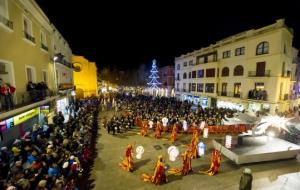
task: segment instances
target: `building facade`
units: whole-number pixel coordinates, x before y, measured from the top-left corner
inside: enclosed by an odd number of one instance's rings
[[[83,98],[93,96],[98,96],[97,79],[97,68],[95,62],[91,62],[82,56],[73,56],[72,61],[73,59],[72,63],[74,64],[74,70],[73,74],[74,78],[74,83],[76,90],[76,98]]]
[[[273,24],[262,28],[249,30],[229,37],[217,42],[211,46],[175,58],[175,80],[176,96],[183,100],[189,100],[204,107],[212,106],[233,108],[238,110],[263,111],[273,114],[290,109],[293,84],[296,65],[292,60],[296,50],[292,47],[293,35],[293,31],[285,25],[284,19],[280,19]]]
[[[168,96],[169,97],[174,95],[174,80],[175,82],[174,75],[174,66],[164,66],[159,68],[159,74],[158,72],[159,78],[159,82],[161,83],[160,87],[164,92],[164,96]]]
[[[68,81],[65,83],[72,83],[72,67],[71,63],[72,52],[67,43],[34,0],[0,0],[0,78],[6,83],[14,87],[15,91],[13,94],[13,102],[17,108],[8,110],[2,107],[6,105],[1,94],[0,98],[0,135],[0,145],[8,143],[21,135],[26,131],[30,131],[33,124],[41,122],[44,116],[55,110],[60,106],[57,103],[61,97],[56,95],[58,91],[57,81]],[[60,62],[54,62],[53,59],[57,53],[64,54],[64,61]],[[70,79],[62,79],[58,76],[61,69],[63,73],[69,73],[65,75]],[[49,90],[40,90],[41,88],[45,89],[45,83]],[[68,61],[68,66],[64,65]],[[34,83],[37,85],[28,85]]]

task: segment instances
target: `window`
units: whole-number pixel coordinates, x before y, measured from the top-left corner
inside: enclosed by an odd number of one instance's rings
[[[189,66],[193,66],[193,60],[190,60],[189,62]]]
[[[241,83],[234,83],[234,97],[240,97],[241,93]]]
[[[183,75],[183,79],[186,79],[187,78],[187,74],[185,72]]]
[[[206,69],[206,77],[215,77],[215,69],[213,68],[209,69]]]
[[[47,83],[48,79],[47,72],[46,71],[42,71],[42,76],[43,82],[47,84],[48,82]]]
[[[236,48],[235,51],[235,55],[237,56],[246,54],[245,53],[245,47],[239,47],[241,48]]]
[[[265,41],[266,42],[262,42],[257,45],[256,54],[256,55],[260,55],[269,53],[269,43]]]
[[[234,76],[243,76],[243,67],[240,65],[239,65],[235,67],[234,70]]]
[[[197,76],[198,75],[197,77],[199,78],[203,78],[204,76],[204,70],[202,69],[203,70],[198,70]]]
[[[206,83],[205,88],[205,92],[212,93],[214,93],[214,83]]]
[[[47,42],[45,33],[41,30],[41,48],[46,51],[48,51]]]
[[[180,88],[178,87],[180,87],[178,82],[177,84],[177,91],[180,91]]]
[[[229,68],[228,67],[224,67],[222,70],[222,76],[229,76]]]
[[[192,71],[192,78],[196,78],[196,71]]]
[[[286,45],[284,43],[284,54],[288,53],[287,52],[286,49]]]
[[[186,92],[186,83],[183,83],[183,92]]]
[[[191,72],[189,72],[189,80],[191,77]]]
[[[177,64],[177,70],[180,70],[180,64]]]
[[[224,96],[228,95],[227,94],[227,83],[222,83],[221,95]]]
[[[6,18],[7,20],[8,16],[8,11],[7,0],[0,0],[0,15]]]
[[[187,65],[187,62],[184,62],[184,67],[188,66]]]
[[[262,90],[264,90],[264,83],[260,82],[256,82],[258,83],[255,83],[255,88],[257,91]]]
[[[35,82],[35,71],[34,67],[29,66],[25,66],[27,79],[27,82]]]
[[[190,93],[191,89],[191,83],[189,83],[189,88],[188,90]]]
[[[204,84],[202,83],[198,83],[197,86],[197,92],[203,92],[203,88]]]
[[[25,38],[29,40],[34,43],[35,43],[35,38],[33,37],[32,24],[32,23],[27,17],[23,16],[23,24],[24,34]]]
[[[181,74],[177,73],[177,80],[180,80],[180,75]]]
[[[191,91],[196,91],[196,83],[192,83],[192,87]]]
[[[228,51],[224,51],[223,54],[223,58],[229,58],[231,53],[231,51],[229,49]]]

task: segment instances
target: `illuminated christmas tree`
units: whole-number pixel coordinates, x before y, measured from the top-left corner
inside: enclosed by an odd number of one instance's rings
[[[152,92],[154,92],[154,90],[158,90],[159,89],[158,85],[162,84],[157,80],[159,77],[157,73],[158,73],[157,66],[156,67],[156,62],[155,58],[152,62],[152,68],[150,72],[151,72],[151,75],[149,76],[150,80],[151,81],[147,83]]]

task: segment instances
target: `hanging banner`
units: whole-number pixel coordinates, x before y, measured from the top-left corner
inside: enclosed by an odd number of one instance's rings
[[[17,125],[24,122],[33,117],[39,114],[39,108],[35,108],[35,109],[30,110],[14,117],[13,116],[14,125]]]

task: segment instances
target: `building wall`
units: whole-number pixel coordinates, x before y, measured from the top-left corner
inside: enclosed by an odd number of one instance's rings
[[[90,62],[85,58],[82,56],[73,56],[72,61],[75,65],[80,67],[80,71],[76,71],[76,68],[73,73],[74,80],[74,84],[76,87],[76,97],[79,98],[87,97],[92,96],[96,96],[98,95],[97,84],[97,68],[95,62]]]
[[[250,30],[227,38],[220,41],[213,45],[181,56],[175,59],[175,85],[177,96],[187,95],[198,96],[202,96],[234,102],[242,102],[246,106],[252,102],[257,102],[262,104],[271,104],[271,112],[275,112],[276,107],[280,112],[289,109],[288,98],[291,94],[291,90],[293,85],[292,79],[296,64],[293,64],[293,49],[292,45],[293,35],[285,25],[283,20],[278,20],[276,23],[256,30]],[[267,100],[257,100],[249,99],[249,91],[255,89],[255,83],[264,83],[264,89],[267,93]],[[205,92],[197,92],[197,86],[195,91],[188,92],[189,83],[215,83],[214,91],[210,93]],[[269,53],[261,55],[256,55],[257,44],[265,41],[269,43]],[[256,68],[258,62],[265,62],[265,76],[256,76]],[[205,70],[203,78],[189,78],[189,72],[201,70]],[[234,96],[234,83],[241,83],[241,91],[240,98]],[[239,65],[243,67],[243,76],[234,76],[234,68]],[[216,59],[212,55],[208,58],[208,62],[204,63],[197,58],[209,53],[216,54]],[[206,69],[215,68],[215,77],[206,77]],[[235,50],[241,47],[245,47],[245,53],[242,55],[235,55]],[[221,94],[222,88],[222,83],[227,83],[227,95]],[[222,76],[222,70],[225,66],[229,68],[229,76]],[[223,58],[223,52],[231,50],[230,58]],[[187,78],[183,79],[183,73],[187,73]],[[183,89],[184,83],[186,86],[185,93]]]
[[[23,1],[12,1],[8,0],[8,19],[13,22],[13,29],[10,29],[2,23],[0,25],[0,60],[4,63],[9,64],[8,69],[9,74],[5,75],[0,74],[0,77],[10,81],[4,81],[10,83],[16,87],[16,95],[15,100],[19,102],[21,101],[22,97],[26,91],[27,79],[26,70],[26,66],[30,66],[34,68],[35,72],[35,82],[41,82],[43,79],[42,71],[46,71],[48,75],[48,87],[53,89],[53,77],[51,67],[52,64],[50,58],[51,50],[50,46],[51,40],[51,32],[49,29],[48,20],[40,12],[40,10],[36,9],[34,15],[28,9],[28,4],[33,5],[32,1],[27,1],[24,5]],[[35,40],[35,44],[24,38],[23,19],[24,17],[28,18],[32,24],[32,33]],[[45,44],[50,49],[47,51],[41,48],[41,29],[45,34],[47,43]],[[40,19],[45,22],[41,24]]]

